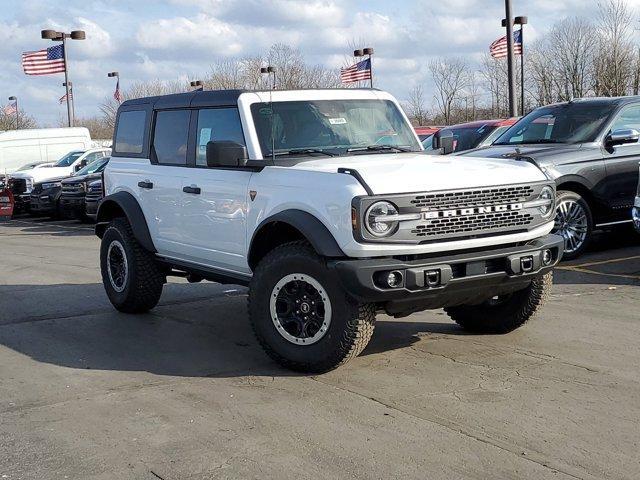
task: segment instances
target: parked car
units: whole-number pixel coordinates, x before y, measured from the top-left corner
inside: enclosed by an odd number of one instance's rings
[[[28,170],[15,172],[10,175],[9,186],[13,193],[16,201],[16,207],[17,213],[29,210],[29,206],[32,188],[35,183],[54,180],[67,177],[78,171],[87,165],[110,154],[110,149],[106,148],[97,148],[84,151],[81,150],[69,152],[51,166]]]
[[[101,179],[95,180],[88,183],[87,189],[85,197],[85,211],[86,217],[94,221],[96,220],[97,216],[98,209],[103,197],[103,188],[102,181]]]
[[[62,215],[68,218],[76,218],[82,220],[87,220],[86,214],[85,197],[88,188],[88,184],[97,179],[100,179],[103,171],[109,162],[110,157],[105,157],[88,165],[72,176],[61,181],[61,193],[59,202]]]
[[[631,214],[638,181],[638,162],[640,158],[640,96],[580,99],[537,108],[501,135],[491,146],[462,153],[468,156],[521,159],[535,162],[557,185],[557,212],[554,230],[565,238],[565,258],[576,258],[584,252],[588,245],[594,229],[612,227],[633,222]]]
[[[415,126],[414,129],[420,141],[423,142],[443,127],[435,126]]]
[[[42,162],[54,162],[67,153],[74,150],[86,150],[92,147],[92,141],[88,130],[82,126],[72,128],[56,128],[12,130],[0,132],[0,173],[12,173],[26,164]]]
[[[634,206],[632,210],[632,218],[634,227],[639,234],[640,232],[640,180],[637,189],[637,194],[634,201]],[[640,164],[639,167],[640,169]]]
[[[65,177],[61,177],[39,182],[34,184],[30,194],[29,207],[30,213],[34,215],[49,215],[55,217],[61,217],[61,211],[59,202],[61,191],[61,182]]]
[[[516,160],[475,159],[469,162],[450,156],[427,162],[414,131],[396,100],[388,93],[368,89],[245,92],[236,90],[200,91],[124,101],[118,110],[113,155],[104,173],[105,196],[98,210],[96,233],[101,239],[100,262],[104,288],[114,308],[127,313],[144,313],[158,304],[167,275],[185,276],[191,281],[208,280],[249,286],[249,317],[259,342],[273,359],[291,369],[318,373],[335,368],[362,352],[372,335],[378,310],[399,318],[421,310],[443,307],[458,324],[472,331],[504,333],[516,329],[534,315],[551,288],[551,271],[562,255],[563,239],[550,233],[555,209],[555,185],[537,166]]]
[[[433,135],[436,136],[452,136],[452,152],[459,152],[489,145],[518,120],[517,118],[511,118],[507,119],[485,120],[474,121],[441,128]],[[423,147],[427,150],[433,148],[433,137],[423,142]]]

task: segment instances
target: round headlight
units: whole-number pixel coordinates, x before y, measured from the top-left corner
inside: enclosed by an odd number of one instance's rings
[[[539,210],[542,216],[545,217],[549,216],[555,209],[555,196],[553,188],[549,186],[544,186],[541,191],[539,196],[539,200],[544,200],[549,202],[540,206]]]
[[[370,206],[365,213],[365,225],[368,232],[375,237],[384,237],[393,234],[397,228],[398,222],[391,220],[386,220],[385,217],[394,216],[398,215],[398,210],[396,206],[389,202],[385,201],[379,201]]]

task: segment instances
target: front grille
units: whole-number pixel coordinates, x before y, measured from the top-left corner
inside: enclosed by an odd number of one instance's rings
[[[42,184],[36,184],[31,191],[32,195],[36,195],[41,193],[42,191]]]
[[[532,215],[516,211],[509,211],[505,212],[496,212],[485,214],[479,214],[460,217],[433,219],[427,224],[419,225],[410,232],[419,237],[426,237],[456,234],[468,234],[479,231],[488,231],[496,229],[505,229],[507,228],[515,230],[526,229],[533,219]]]
[[[522,202],[528,200],[532,195],[534,190],[532,186],[510,186],[454,192],[442,192],[417,195],[410,203],[414,206],[421,209],[436,210],[462,208],[468,208],[480,206]]]
[[[63,184],[62,187],[62,192],[65,193],[79,193],[84,192],[84,185],[80,183],[74,183],[72,184]]]
[[[27,192],[27,183],[25,179],[10,179],[9,183],[9,187],[11,191],[14,195],[19,195],[23,194]]]

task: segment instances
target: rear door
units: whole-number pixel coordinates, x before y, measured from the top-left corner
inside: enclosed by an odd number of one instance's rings
[[[207,167],[206,156],[206,142],[227,140],[245,144],[239,113],[236,107],[194,109],[192,116],[192,141],[195,145],[194,154],[190,159],[192,165],[183,198],[183,236],[187,245],[188,259],[224,270],[245,273],[249,272],[246,257],[246,218],[249,181],[252,173],[249,169],[233,168]]]
[[[604,191],[606,202],[610,209],[611,216],[610,221],[630,220],[638,182],[638,164],[640,160],[640,143],[634,143],[626,144],[603,148],[603,155],[606,172],[604,183]],[[640,131],[640,104],[632,104],[622,108],[613,121],[607,133],[620,129],[634,129]]]

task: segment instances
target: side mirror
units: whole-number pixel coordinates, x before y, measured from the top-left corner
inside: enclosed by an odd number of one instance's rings
[[[75,170],[76,172],[85,167],[87,163],[84,159],[83,161],[79,162],[75,167]]]
[[[453,133],[449,130],[440,130],[434,134],[433,144],[433,148],[441,151],[442,154],[445,155],[452,153],[454,150],[454,137]]]
[[[617,129],[609,134],[605,139],[605,146],[612,146],[631,143],[637,143],[640,138],[640,132],[634,129]]]
[[[245,166],[248,159],[247,147],[234,141],[209,141],[206,146],[206,161],[208,167],[232,167]]]

